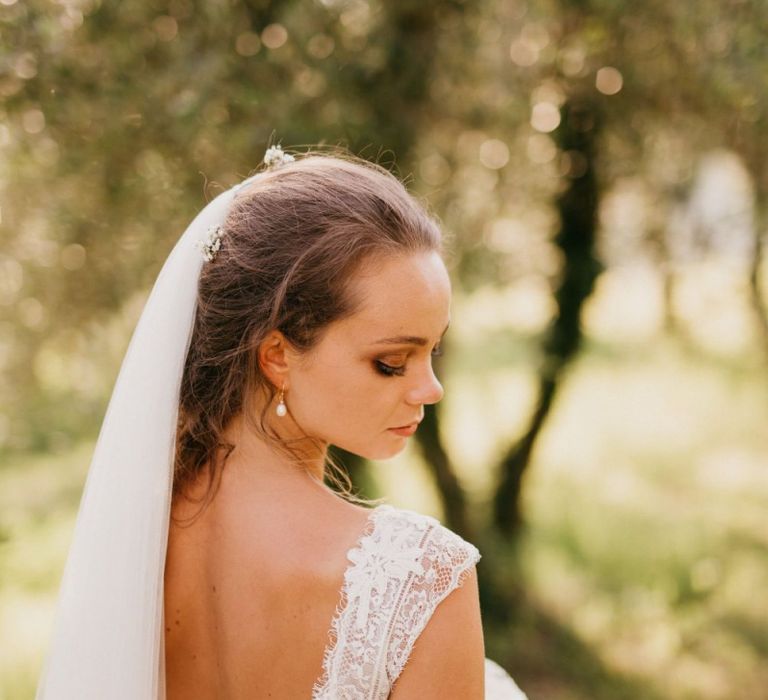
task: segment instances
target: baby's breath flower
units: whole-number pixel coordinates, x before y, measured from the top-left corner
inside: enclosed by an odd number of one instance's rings
[[[223,230],[221,226],[214,226],[209,227],[207,231],[206,237],[199,241],[198,242],[198,246],[206,260],[210,262],[214,259],[221,246],[221,238],[223,234]]]
[[[289,162],[292,162],[296,159],[292,155],[285,153],[280,145],[269,147],[267,150],[264,157],[264,162],[268,168],[277,167]]]

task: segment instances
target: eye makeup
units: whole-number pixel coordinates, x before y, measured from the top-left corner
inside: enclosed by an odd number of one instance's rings
[[[406,369],[406,364],[395,366],[387,364],[380,360],[375,360],[374,365],[377,372],[385,376],[404,376]],[[442,347],[438,345],[431,353],[431,357],[440,357],[443,353]]]

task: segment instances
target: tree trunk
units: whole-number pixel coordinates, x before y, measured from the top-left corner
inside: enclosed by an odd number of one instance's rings
[[[563,255],[564,263],[560,285],[555,294],[557,313],[545,336],[543,351],[543,364],[539,379],[539,397],[528,427],[521,439],[508,450],[500,465],[500,478],[494,501],[494,524],[505,537],[512,539],[522,523],[520,498],[523,480],[535,442],[548,415],[559,386],[564,369],[579,349],[582,339],[580,320],[583,304],[592,292],[600,267],[594,252],[599,191],[595,170],[595,154],[599,129],[597,107],[591,99],[571,97],[563,106],[561,123],[555,134],[563,161],[567,183],[557,201],[560,229],[555,241]]]
[[[466,496],[440,438],[438,405],[426,405],[424,419],[415,435],[426,464],[433,477],[442,501],[446,525],[466,539],[473,540],[472,528],[467,519]],[[435,360],[435,368],[438,375],[441,367],[440,360]]]

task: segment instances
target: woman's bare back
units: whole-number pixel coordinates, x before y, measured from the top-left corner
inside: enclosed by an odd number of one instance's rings
[[[238,700],[253,697],[307,700],[320,675],[331,622],[339,600],[348,553],[364,530],[370,509],[345,502],[329,492],[300,497],[289,504],[285,499],[262,500],[257,504],[235,488],[223,486],[214,502],[190,528],[171,523],[165,574],[165,624],[166,680],[167,700]],[[199,506],[182,501],[173,505],[173,518],[190,517]]]

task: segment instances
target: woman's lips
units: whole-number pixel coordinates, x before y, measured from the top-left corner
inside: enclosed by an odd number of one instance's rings
[[[418,426],[418,421],[403,427],[393,428],[389,428],[388,430],[396,434],[407,437],[413,434],[416,430]]]

